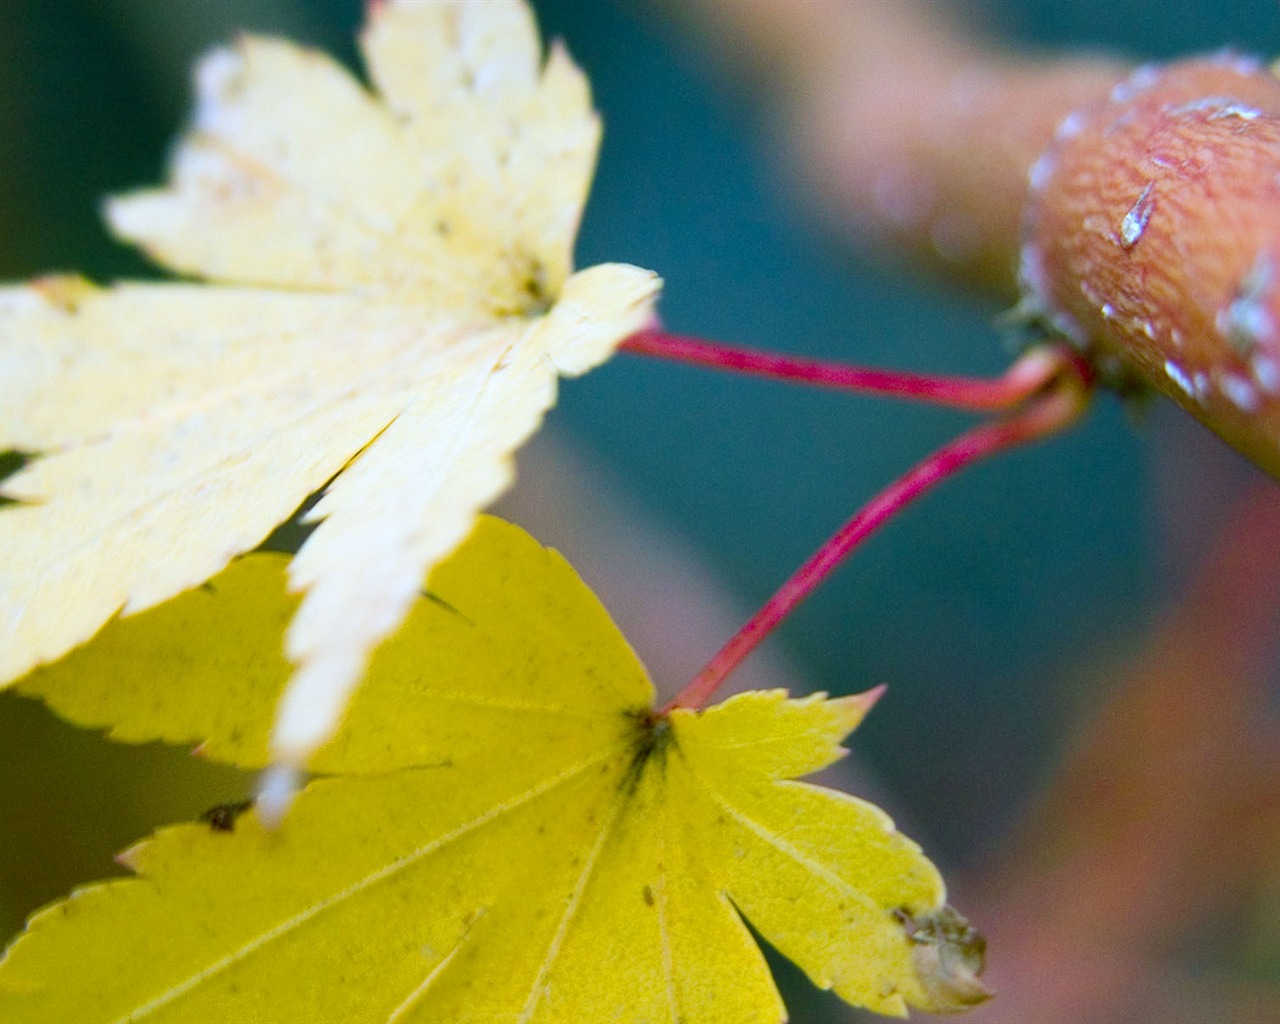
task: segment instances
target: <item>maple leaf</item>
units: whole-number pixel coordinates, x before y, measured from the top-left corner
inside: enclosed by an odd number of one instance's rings
[[[652,685],[628,644],[566,562],[516,528],[484,516],[468,541],[437,569],[402,630],[378,650],[344,724],[315,761],[334,777],[311,783],[279,829],[265,830],[254,813],[217,808],[206,824],[169,827],[122,857],[140,876],[86,888],[38,914],[0,962],[0,1018],[14,1021],[200,1019],[713,1022],[781,1021],[785,1011],[745,920],[819,985],[882,1013],[959,1009],[982,999],[980,937],[945,903],[942,879],[919,849],[870,803],[794,779],[833,762],[875,697],[788,699],[784,691],[744,693],[705,711],[654,712]],[[248,555],[205,587],[105,629],[94,643],[31,675],[20,687],[80,723],[113,724],[129,739],[203,737],[205,754],[250,766],[266,759],[270,701],[288,676],[273,640],[291,612],[280,555]],[[162,692],[129,685],[138,673],[169,682]],[[247,690],[261,691],[254,714],[237,718],[227,707],[248,708]]]
[[[85,641],[116,613],[134,614],[207,579],[262,539],[327,482],[308,519],[319,524],[290,565],[290,587],[305,594],[284,642],[297,669],[279,717],[273,755],[298,764],[329,735],[372,650],[404,617],[430,567],[466,537],[476,513],[510,483],[512,454],[554,402],[556,374],[580,374],[607,358],[619,341],[650,321],[659,281],[650,272],[610,263],[571,274],[571,247],[594,164],[599,128],[584,77],[557,45],[543,63],[532,15],[520,0],[424,3],[392,0],[374,5],[360,42],[376,93],[323,54],[253,36],[207,56],[198,67],[194,122],[173,156],[170,186],[112,201],[106,210],[113,229],[171,269],[217,283],[122,284],[103,289],[76,278],[48,278],[0,292],[0,446],[32,456],[0,494],[18,502],[0,509],[0,686]]]

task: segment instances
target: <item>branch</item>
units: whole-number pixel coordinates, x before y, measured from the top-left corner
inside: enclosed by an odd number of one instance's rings
[[[665,713],[676,707],[699,708],[706,704],[733,670],[875,530],[939,483],[972,464],[1002,452],[1056,434],[1074,423],[1087,407],[1093,382],[1071,359],[1065,359],[1053,386],[1007,417],[972,428],[913,467],[868,502],[812,555],[714,656],[695,678],[660,711]],[[1036,358],[1035,351],[1025,358]]]
[[[876,240],[922,255],[968,281],[1012,296],[1018,269],[1019,310],[1034,328],[1067,339],[1096,363],[1106,382],[1128,389],[1135,384],[1164,393],[1274,476],[1280,475],[1280,81],[1260,62],[1231,54],[1135,69],[1078,56],[1063,60],[1014,59],[957,31],[932,3],[874,0],[852,4],[758,0],[710,0],[691,7],[715,9],[724,46],[747,42],[781,88],[784,121],[804,162],[830,202]]]

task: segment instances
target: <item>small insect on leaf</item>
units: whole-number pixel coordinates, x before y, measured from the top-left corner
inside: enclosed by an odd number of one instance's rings
[[[207,823],[166,829],[129,851],[136,878],[89,887],[37,915],[0,962],[0,1019],[22,1021],[198,1019],[595,1022],[681,1019],[688,1024],[777,1024],[786,1013],[747,923],[820,986],[883,1014],[960,1009],[979,999],[982,942],[945,903],[944,884],[935,868],[876,806],[796,779],[842,757],[841,743],[872,703],[863,697],[790,699],[784,691],[746,692],[702,711],[655,711],[653,686],[625,640],[567,563],[514,527],[483,517],[469,540],[436,570],[402,630],[379,650],[340,730],[315,758],[326,778],[309,784],[280,828],[267,831],[254,810],[218,808]],[[277,643],[290,606],[282,555],[243,558],[202,589],[106,627],[95,641],[25,679],[20,688],[76,721],[105,725],[131,738],[199,741],[205,756],[252,767],[267,759],[271,702],[289,677]],[[245,662],[192,657],[209,633],[235,636]],[[165,701],[127,684],[140,671],[166,680]],[[256,707],[258,720],[246,720],[235,708]]]

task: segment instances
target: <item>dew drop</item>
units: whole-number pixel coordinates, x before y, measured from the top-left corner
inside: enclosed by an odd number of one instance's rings
[[[1261,342],[1274,334],[1276,328],[1269,304],[1275,275],[1273,262],[1265,251],[1258,256],[1249,272],[1244,276],[1230,304],[1217,312],[1215,325],[1240,356],[1246,356]]]
[[[1039,193],[1043,190],[1054,170],[1055,161],[1050,154],[1046,152],[1039,157],[1032,165],[1028,173],[1029,188],[1034,193]]]
[[[1270,357],[1255,355],[1251,363],[1253,375],[1260,388],[1269,394],[1280,394],[1280,364]]]
[[[1054,136],[1056,141],[1065,141],[1075,138],[1084,130],[1087,122],[1084,114],[1080,111],[1073,111],[1060,122],[1055,131]]]
[[[1254,57],[1242,54],[1230,47],[1225,47],[1213,53],[1210,57],[1211,62],[1218,66],[1223,67],[1241,76],[1249,76],[1257,73],[1262,67],[1261,61]]]
[[[1163,111],[1173,117],[1194,113],[1208,113],[1208,121],[1235,118],[1246,121],[1252,121],[1263,115],[1262,111],[1257,108],[1241,103],[1228,96],[1210,95],[1176,105],[1167,105]]]
[[[1229,374],[1222,379],[1221,386],[1223,392],[1230,402],[1243,411],[1251,413],[1257,409],[1258,403],[1257,395],[1252,386],[1245,378]]]
[[[1210,116],[1210,120],[1215,120],[1227,118],[1238,118],[1245,121],[1252,121],[1262,116],[1262,112],[1256,108],[1237,103],[1231,103],[1213,112]]]
[[[1047,295],[1047,272],[1044,266],[1044,253],[1034,242],[1028,241],[1021,247],[1019,259],[1019,282],[1025,292],[1031,293],[1043,304],[1043,297]]]
[[[1128,79],[1114,86],[1111,91],[1110,98],[1114,103],[1121,104],[1127,102],[1139,93],[1146,90],[1156,83],[1160,77],[1160,68],[1154,64],[1145,64],[1135,69]]]
[[[1166,360],[1164,364],[1164,369],[1169,378],[1189,397],[1196,397],[1195,388],[1193,382],[1181,368],[1172,361]]]
[[[1138,122],[1141,117],[1139,110],[1131,107],[1125,107],[1120,115],[1111,122],[1104,130],[1104,136],[1113,135]]]
[[[1141,238],[1150,218],[1154,203],[1152,197],[1154,182],[1149,182],[1122,221],[1120,228],[1120,245],[1127,251],[1133,248]]]

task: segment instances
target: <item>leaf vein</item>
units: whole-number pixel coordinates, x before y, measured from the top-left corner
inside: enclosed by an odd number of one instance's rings
[[[241,461],[239,457],[257,451],[263,443],[304,424],[314,416],[346,402],[350,387],[343,394],[310,405],[300,413],[281,423],[266,433],[258,435],[237,447],[219,452],[219,459],[216,464],[186,475],[160,491],[151,493],[96,529],[86,533],[79,542],[67,546],[58,557],[44,563],[44,570],[64,564],[82,550],[100,543],[102,538],[164,503],[174,495],[201,482],[205,483],[238,471]],[[366,383],[386,374],[392,368],[388,365],[379,373],[370,375],[360,383]],[[109,444],[112,437],[108,436],[103,440],[76,447],[76,451],[98,444]],[[357,445],[347,461],[362,449]],[[388,415],[388,422],[395,420],[395,415]],[[21,475],[12,479],[21,480]]]
[[[410,852],[330,896],[319,900],[307,908],[254,937],[240,947],[122,1016],[114,1024],[125,1024],[142,1019],[182,996],[329,909],[339,906],[377,884],[391,878],[442,847],[487,824],[496,818],[541,796],[615,755],[624,745],[619,743],[563,771],[540,785],[531,788],[516,798],[498,804],[448,833]]]
[[[627,801],[629,794],[625,789],[620,789],[613,799],[609,811],[576,884],[539,971],[531,986],[529,995],[517,1023],[525,1024],[532,1019],[547,978],[563,946],[564,941],[581,904],[582,897],[591,879],[601,852]]]
[[[876,905],[865,894],[822,863],[811,858],[794,846],[784,840],[782,835],[767,828],[759,823],[721,796],[718,791],[695,772],[691,772],[714,803],[728,814],[743,827],[763,841],[794,861],[844,895],[855,899],[869,909]]]

